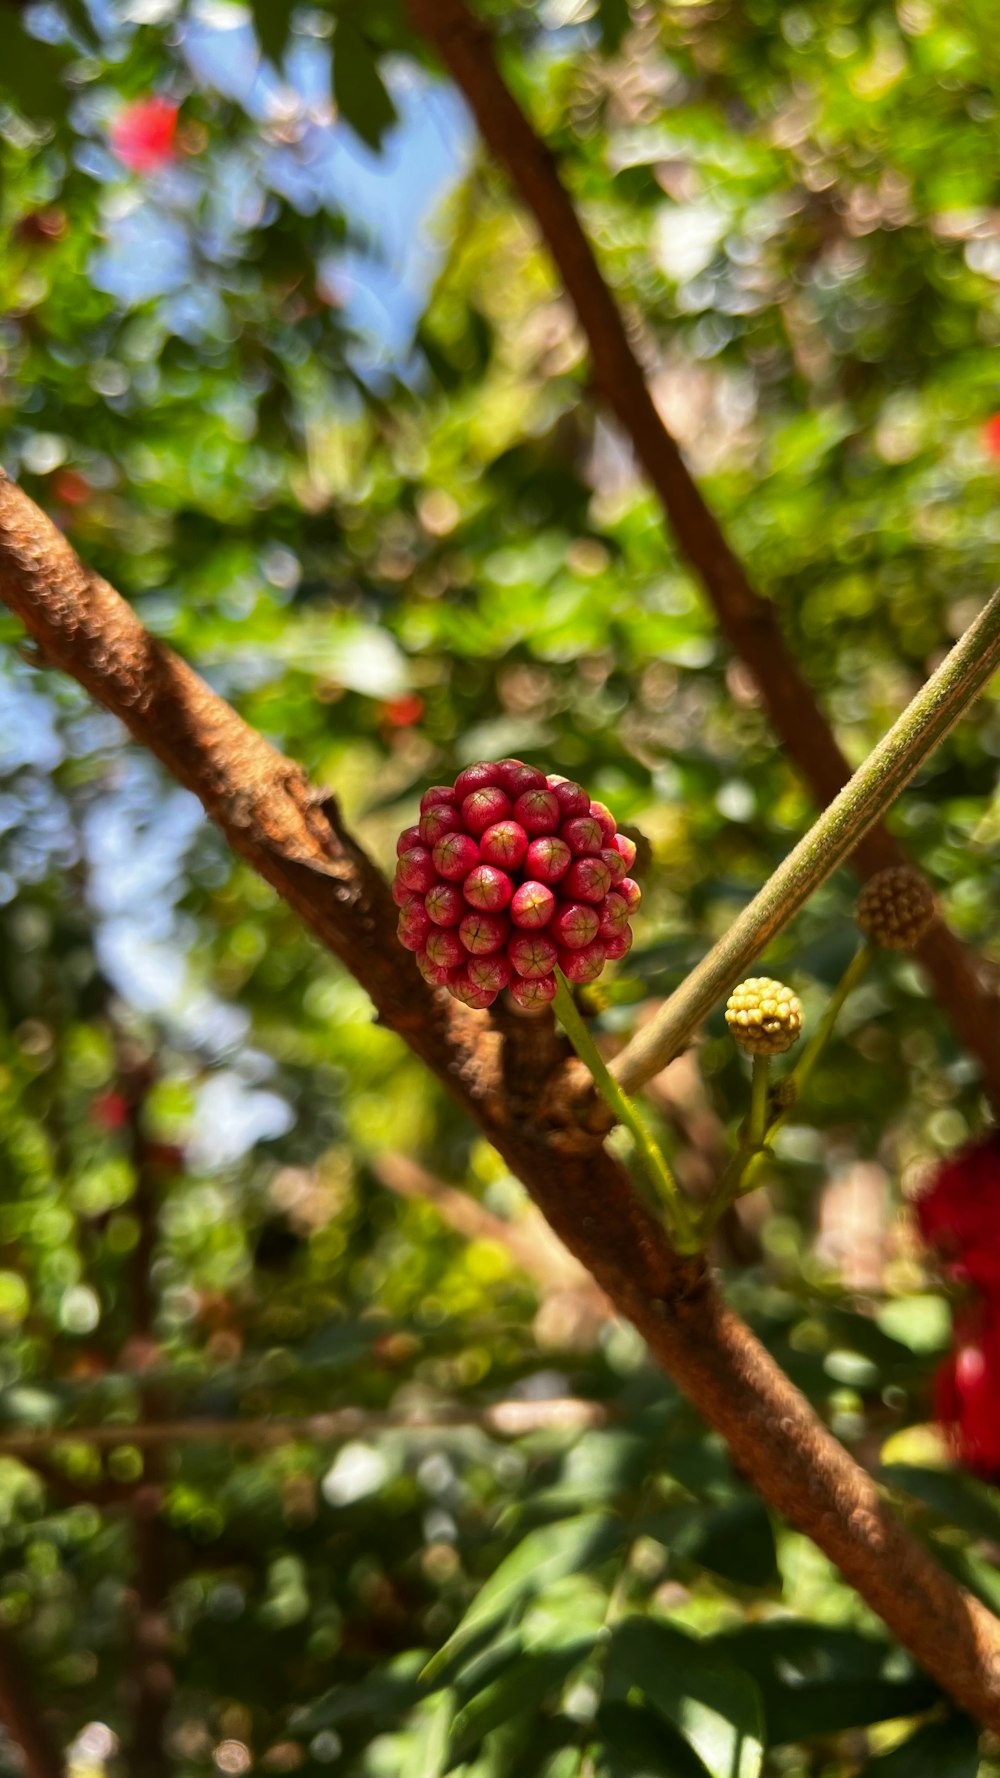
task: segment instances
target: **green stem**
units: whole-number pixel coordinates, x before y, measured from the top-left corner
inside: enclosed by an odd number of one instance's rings
[[[754,1055],[752,1065],[751,1106],[746,1141],[746,1146],[752,1150],[759,1148],[765,1142],[768,1120],[768,1093],[770,1073],[770,1057],[766,1055]]]
[[[561,971],[555,971],[557,985],[554,1009],[576,1053],[589,1069],[597,1088],[621,1124],[631,1131],[640,1158],[662,1201],[674,1244],[679,1252],[688,1254],[697,1252],[700,1246],[691,1209],[676,1182],[659,1147],[635,1105],[612,1077],[574,1000],[570,989]]]
[[[732,1202],[755,1188],[755,1176],[776,1134],[788,1119],[832,1034],[839,1014],[847,998],[863,977],[875,952],[875,947],[867,942],[858,950],[833,993],[815,1033],[804,1049],[795,1067],[784,1079],[795,1087],[791,1101],[767,1123],[768,1058],[755,1058],[750,1119],[742,1135],[740,1143],[723,1172],[717,1189],[703,1211],[699,1223],[699,1231],[704,1243]],[[758,1097],[763,1092],[763,1123]]]
[[[757,956],[849,854],[884,812],[1000,665],[1000,591],[993,597],[886,735],[719,942],[612,1063],[612,1073],[627,1093],[635,1090],[670,1062],[717,1002],[737,983]]]

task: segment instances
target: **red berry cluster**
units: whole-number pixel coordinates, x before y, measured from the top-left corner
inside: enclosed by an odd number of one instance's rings
[[[949,1276],[972,1290],[954,1325],[955,1348],[939,1369],[935,1382],[935,1415],[945,1428],[958,1460],[975,1473],[993,1480],[1000,1480],[1000,1133],[996,1133],[956,1154],[940,1167],[931,1186],[917,1200],[916,1211],[923,1238],[943,1256]]]
[[[630,915],[638,908],[642,893],[628,873],[635,860],[635,843],[617,832],[614,816],[576,783],[509,758],[495,764],[477,762],[460,773],[453,786],[433,787],[422,797],[420,824],[401,833],[393,895],[400,909],[398,934],[428,983],[446,986],[455,998],[476,1009],[489,1007],[506,987],[523,1008],[541,1008],[555,997],[557,965],[572,983],[592,982],[608,961],[623,958],[632,946]]]

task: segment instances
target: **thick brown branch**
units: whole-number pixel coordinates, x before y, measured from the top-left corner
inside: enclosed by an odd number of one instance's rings
[[[588,340],[596,386],[632,443],[637,458],[657,494],[682,552],[699,576],[731,646],[751,670],[776,731],[821,807],[830,801],[851,775],[849,765],[784,639],[775,607],[757,592],[687,468],[679,448],[660,418],[622,319],[552,157],[511,94],[496,65],[490,34],[461,0],[407,0],[414,23],[436,49],[470,105],[486,143],[534,215]],[[978,1059],[993,1104],[1000,1112],[1000,998],[979,963],[940,919],[919,946],[918,955],[964,1046]],[[863,878],[906,859],[900,844],[880,826],[860,840],[851,862]]]
[[[375,868],[342,832],[329,805],[321,815],[300,770],[264,744],[192,671],[144,633],[133,614],[106,583],[91,579],[52,524],[11,483],[0,480],[0,596],[20,615],[46,655],[77,677],[193,790],[234,845],[296,908],[316,935],[348,963],[382,1011],[482,1128],[563,1241],[624,1316],[632,1320],[665,1370],[730,1446],[740,1467],[761,1495],[820,1547],[946,1691],[985,1725],[1000,1731],[1000,1623],[944,1574],[895,1517],[873,1482],[829,1432],[750,1332],[720,1300],[702,1263],[680,1261],[623,1170],[596,1139],[575,1125],[561,1127],[526,1109],[514,1118],[499,1087],[490,1039],[467,1040],[485,1022],[473,1015],[453,1028],[391,939],[389,896]],[[281,848],[291,845],[318,861],[319,869],[291,862]]]

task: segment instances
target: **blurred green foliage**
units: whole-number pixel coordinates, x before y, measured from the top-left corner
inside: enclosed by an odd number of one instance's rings
[[[151,1479],[127,1426],[149,1415],[239,1420],[356,1407],[360,1430],[347,1442],[178,1442],[155,1474],[168,1579],[159,1602],[175,1685],[164,1726],[170,1770],[330,1773],[352,1778],[757,1778],[975,1778],[977,1740],[812,1547],[770,1518],[625,1329],[522,1272],[503,1241],[459,1235],[434,1207],[388,1191],[387,1159],[400,1150],[516,1227],[531,1229],[521,1190],[395,1040],[373,1024],[365,998],[109,719],[35,658],[5,617],[0,699],[0,1434],[120,1421],[123,1441],[104,1460],[69,1437],[42,1468],[0,1456],[0,1616],[74,1775],[120,1769],[134,1706],[135,1486]],[[160,635],[323,784],[385,866],[422,790],[476,756],[514,753],[580,778],[647,841],[640,940],[601,996],[594,1025],[611,1043],[697,959],[804,828],[810,806],[617,436],[593,407],[582,344],[544,252],[442,90],[400,7],[52,3],[6,15],[0,89],[0,430],[4,463]],[[785,628],[851,756],[859,760],[997,579],[999,444],[984,428],[1000,403],[1000,56],[987,0],[669,1],[631,13],[625,0],[494,4],[507,77],[553,147],[644,355],[659,405]],[[929,1374],[948,1340],[948,1308],[916,1252],[902,1204],[923,1166],[983,1124],[976,1074],[909,962],[885,959],[854,996],[729,1255],[731,1296],[798,1384],[965,1584],[999,1606],[1000,1503],[992,1490],[946,1471],[927,1423]],[[997,966],[1000,708],[985,697],[892,816],[962,936]],[[701,1190],[747,1109],[747,1073],[715,1017],[680,1088],[653,1098],[679,1176]],[[854,949],[851,881],[842,873],[767,955],[814,1020]],[[439,115],[450,178],[407,221],[424,254],[416,301],[369,180],[406,185]],[[513,1436],[443,1424],[448,1412],[571,1394],[601,1406],[607,1424]],[[174,157],[131,174],[108,145],[116,113],[156,92],[181,105]],[[366,1432],[364,1414],[392,1408],[442,1416],[440,1428]],[[365,280],[392,311],[372,329]]]

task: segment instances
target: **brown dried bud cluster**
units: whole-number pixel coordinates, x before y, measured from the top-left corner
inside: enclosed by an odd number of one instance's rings
[[[769,978],[748,978],[734,989],[727,1003],[725,1016],[727,1025],[737,1044],[751,1055],[762,1056],[778,1055],[788,1049],[798,1037],[802,1023],[801,1007],[798,998],[783,984]]]
[[[876,873],[865,885],[856,903],[855,920],[862,933],[882,947],[904,951],[914,949],[936,918],[936,905],[931,887],[920,872],[909,866],[893,866]]]

